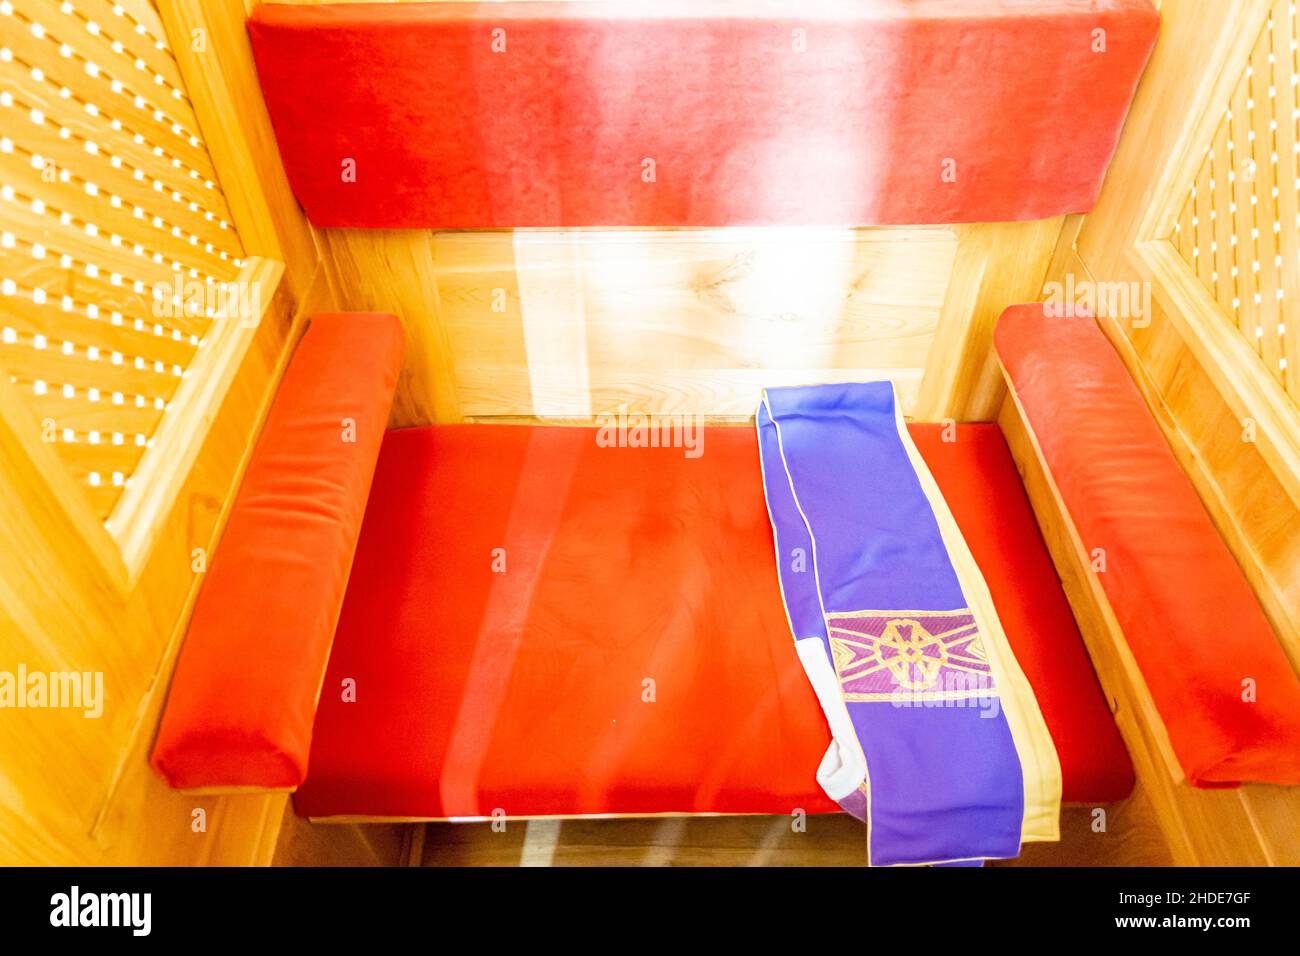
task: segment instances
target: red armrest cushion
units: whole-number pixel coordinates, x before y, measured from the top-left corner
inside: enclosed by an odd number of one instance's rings
[[[261,5],[247,21],[259,77],[289,181],[311,220],[318,225],[390,228],[501,228],[531,226],[658,226],[904,224],[1039,219],[1091,209],[1159,25],[1151,0],[858,0],[844,4],[714,0],[670,0],[629,4],[550,2]],[[1044,149],[1069,127],[1070,150]]]
[[[1045,317],[1042,304],[1012,306],[1002,314],[995,332],[996,349],[1047,466],[1086,550],[1104,549],[1105,570],[1097,575],[1162,719],[1179,762],[1191,784],[1209,787],[1247,781],[1300,784],[1300,685],[1243,574],[1214,527],[1193,486],[1177,462],[1125,366],[1092,317]],[[1255,700],[1243,700],[1244,680],[1255,681]]]
[[[202,588],[178,662],[151,762],[175,788],[294,788],[305,778],[316,706],[401,365],[404,332],[391,314],[343,314],[315,315],[296,350],[275,397]]]

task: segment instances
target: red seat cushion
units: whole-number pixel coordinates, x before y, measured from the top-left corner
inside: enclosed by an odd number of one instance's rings
[[[558,226],[785,224],[902,224],[1037,219],[1091,209],[1159,25],[1151,0],[861,0],[835,5],[689,0],[675,3],[477,3],[260,5],[247,23],[260,81],[289,180],[312,221],[320,226],[447,228]],[[1071,131],[1069,148],[1047,149],[1065,123]]]
[[[175,788],[295,788],[306,772],[315,709],[402,360],[403,331],[392,315],[351,313],[315,316],[295,351],[262,430],[201,590],[176,668],[151,762]]]
[[[386,438],[316,721],[308,779],[294,799],[299,814],[436,817],[507,815],[830,811],[838,809],[818,788],[813,774],[830,740],[825,720],[797,659],[779,593],[754,433],[746,428],[709,428],[702,457],[688,458],[681,449],[600,448],[593,429],[469,425],[392,431]],[[1102,800],[1126,794],[1132,778],[997,426],[968,426],[955,446],[940,448],[922,427],[922,444],[973,546],[1062,754],[1067,799]]]
[[[995,330],[996,348],[1044,458],[1086,550],[1103,549],[1107,566],[1097,575],[1168,732],[1173,749],[1190,782],[1201,786],[1250,781],[1300,784],[1300,684],[1241,571],[1215,529],[1193,486],[1178,464],[1124,364],[1091,317],[1045,317],[1042,304],[1015,306],[1004,312]],[[1246,700],[1243,680],[1254,680],[1255,696]]]

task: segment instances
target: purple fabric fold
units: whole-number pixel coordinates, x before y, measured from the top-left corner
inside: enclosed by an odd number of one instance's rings
[[[877,865],[935,863],[1014,857],[1019,853],[1025,802],[1022,769],[980,627],[947,552],[932,505],[918,477],[896,410],[891,382],[769,389],[758,411],[757,422],[766,496],[773,525],[781,587],[794,637],[836,739],[818,775],[827,792],[849,813],[867,822],[870,863]]]

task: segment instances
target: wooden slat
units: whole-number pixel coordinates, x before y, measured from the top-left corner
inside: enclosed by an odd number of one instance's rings
[[[1214,215],[1214,227],[1212,232],[1217,248],[1215,259],[1217,279],[1210,288],[1218,301],[1231,303],[1237,294],[1238,280],[1234,272],[1236,265],[1235,247],[1232,242],[1233,217],[1230,209],[1237,172],[1233,169],[1227,147],[1229,132],[1226,124],[1221,124],[1212,143],[1208,164],[1214,184],[1212,211]]]
[[[57,296],[38,305],[29,295],[30,285],[23,284],[21,273],[17,295],[0,296],[0,325],[15,329],[19,335],[28,339],[37,334],[45,336],[52,348],[63,349],[63,342],[70,342],[75,352],[82,355],[91,346],[106,354],[115,352],[133,358],[139,356],[149,362],[161,361],[169,367],[176,365],[187,367],[196,349],[186,340],[178,342],[171,338],[137,330],[125,324],[116,326],[106,318],[90,319],[81,311],[64,311],[59,305]],[[13,275],[13,270],[7,270],[5,275]],[[0,256],[0,266],[4,266],[4,259]]]
[[[124,238],[120,245],[114,245],[109,234],[88,235],[83,226],[62,223],[57,212],[33,212],[29,201],[33,198],[15,192],[16,199],[0,203],[0,214],[8,229],[32,242],[40,242],[53,254],[67,254],[80,263],[96,264],[102,272],[119,274],[126,278],[144,283],[145,288],[151,290],[156,283],[172,283],[186,275],[164,263],[155,263],[149,254],[136,254],[130,241]],[[223,275],[218,277],[223,280],[231,277]]]
[[[1273,194],[1275,185],[1293,190],[1298,188],[1295,182],[1279,183],[1277,167],[1272,158],[1274,137],[1270,129],[1275,101],[1269,94],[1272,76],[1268,58],[1271,54],[1271,29],[1267,28],[1252,55],[1251,66],[1245,85],[1249,91],[1248,117],[1251,128],[1251,154],[1255,162],[1255,178],[1251,193],[1254,238],[1248,267],[1256,274],[1256,295],[1260,301],[1255,303],[1258,317],[1258,348],[1266,366],[1276,377],[1280,373],[1280,348],[1277,330],[1277,309],[1278,269],[1276,264],[1277,248],[1278,203]]]
[[[1279,192],[1277,217],[1280,224],[1279,245],[1281,264],[1278,284],[1284,295],[1278,309],[1278,318],[1285,331],[1279,333],[1281,352],[1288,362],[1281,379],[1291,397],[1300,403],[1300,151],[1300,51],[1295,45],[1300,42],[1300,13],[1293,2],[1275,8],[1272,36],[1274,104],[1273,112],[1276,123],[1275,148],[1279,158],[1278,184]]]
[[[164,410],[176,386],[168,381],[172,376],[153,375],[157,383],[153,388],[145,380],[149,373],[121,366],[113,366],[106,362],[93,362],[65,357],[57,353],[36,350],[20,340],[20,344],[0,344],[0,367],[26,397],[38,397],[44,394],[57,394],[63,397],[77,398],[111,407],[153,408]]]
[[[55,84],[34,81],[27,67],[17,62],[0,62],[0,79],[25,115],[34,108],[42,111],[55,130],[65,126],[76,139],[81,161],[72,165],[74,169],[89,179],[88,171],[94,171],[97,185],[107,187],[109,172],[99,169],[99,164],[109,165],[110,154],[127,167],[122,174],[131,177],[130,182],[149,191],[129,194],[146,209],[208,240],[229,245],[233,239],[230,229],[221,230],[217,221],[228,216],[223,196],[216,189],[210,190],[185,167],[176,168],[168,156],[158,156],[148,142],[137,142],[132,135],[120,127],[117,117],[101,103],[88,102],[74,95],[63,95]],[[85,141],[93,141],[105,148],[99,157],[85,153]],[[136,169],[148,176],[145,182],[133,178]],[[15,124],[9,134],[18,135],[22,124]],[[155,179],[166,188],[160,192],[152,186]],[[191,202],[200,206],[197,213],[189,208]],[[212,212],[211,221],[204,214],[205,210]],[[183,199],[175,200],[173,193],[179,193]]]
[[[169,194],[153,189],[149,180],[139,181],[128,167],[114,168],[103,141],[97,141],[102,154],[97,157],[86,152],[86,142],[74,136],[62,137],[56,124],[48,121],[40,125],[30,122],[30,110],[18,106],[22,95],[14,97],[14,106],[0,106],[0,123],[17,138],[13,153],[5,156],[7,167],[16,180],[5,179],[18,190],[20,176],[30,189],[39,187],[38,198],[46,198],[52,206],[62,199],[64,210],[107,227],[116,220],[124,237],[200,271],[237,272],[234,263],[219,259],[219,252],[206,252],[204,244],[223,237],[220,226],[206,221],[202,207],[196,212],[189,211],[188,204],[174,201]],[[54,164],[56,174],[66,169],[75,182],[47,182],[33,164],[33,155]],[[114,193],[133,209],[114,209],[110,201]],[[85,190],[86,181],[94,183],[101,195],[91,196]],[[182,228],[185,238],[172,236],[172,226]],[[134,218],[134,207],[140,207],[147,219]],[[155,216],[163,220],[167,228],[160,228],[152,223]],[[197,236],[198,246],[187,241],[188,234]],[[227,256],[238,255],[237,249],[228,249]],[[33,174],[40,186],[31,186]],[[223,239],[228,246],[237,245]]]
[[[124,477],[132,474],[146,449],[125,438],[122,444],[113,444],[111,432],[101,436],[98,442],[93,444],[87,440],[67,442],[60,439],[53,443],[56,452],[69,467],[75,475],[97,471],[107,484],[112,484],[113,472],[122,473]]]
[[[107,335],[120,344],[112,347],[148,355],[157,347],[169,356],[175,353],[173,345],[160,345],[161,340],[193,348],[192,339],[202,337],[211,322],[205,315],[190,315],[173,307],[171,315],[155,316],[152,288],[142,285],[138,292],[133,281],[123,277],[115,284],[113,276],[98,272],[90,274],[87,264],[45,249],[43,258],[34,257],[34,243],[16,237],[13,249],[0,248],[0,276],[11,278],[20,288],[45,290],[48,298],[60,307],[60,315],[47,317],[55,324],[51,332],[68,332],[66,336],[77,340],[77,331],[86,323],[94,327],[84,333],[88,336]],[[72,299],[72,311],[62,310],[61,305],[64,296]],[[97,306],[98,318],[88,317],[86,305]],[[100,324],[111,326],[112,331],[99,331]],[[128,347],[127,343],[138,338],[138,344]],[[121,316],[121,324],[116,323],[115,316]],[[169,284],[167,288],[174,291],[177,286]]]
[[[163,32],[152,7],[147,8],[157,31],[152,35],[138,33],[135,28],[137,21],[128,16],[126,8],[116,0],[77,0],[74,13],[83,20],[96,22],[110,41],[116,41],[121,44],[129,60],[143,60],[149,70],[164,77],[173,88],[184,90],[184,84],[174,58],[163,42],[162,50],[157,44],[162,41]],[[135,11],[142,14],[147,5],[141,4]]]
[[[1239,266],[1236,303],[1228,303],[1229,315],[1235,318],[1238,327],[1252,349],[1258,352],[1258,340],[1256,333],[1260,317],[1255,301],[1255,295],[1258,289],[1258,276],[1251,268],[1255,245],[1251,234],[1254,227],[1254,211],[1250,201],[1253,191],[1253,184],[1245,174],[1250,168],[1249,162],[1253,159],[1248,141],[1249,123],[1246,106],[1248,91],[1244,84],[1238,88],[1232,99],[1229,140],[1233,147],[1231,153],[1237,173],[1233,190],[1234,211],[1233,215],[1234,261]]]
[[[1215,257],[1215,249],[1213,223],[1209,214],[1212,208],[1212,200],[1209,193],[1208,178],[1203,171],[1202,176],[1193,188],[1191,198],[1193,205],[1193,220],[1192,227],[1194,239],[1192,265],[1198,276],[1207,287],[1212,288],[1214,284],[1212,279]]]
[[[82,226],[87,222],[94,223],[108,239],[113,234],[121,235],[123,242],[138,243],[150,253],[161,252],[169,268],[175,261],[188,273],[191,269],[200,275],[233,276],[238,270],[235,264],[241,257],[238,250],[226,251],[226,259],[219,258],[223,249],[208,250],[204,242],[188,242],[188,233],[176,238],[172,233],[173,222],[164,220],[160,226],[149,215],[149,207],[139,207],[127,196],[119,196],[119,205],[114,205],[115,189],[104,186],[100,172],[111,171],[106,163],[83,163],[76,169],[59,169],[58,159],[36,147],[36,154],[46,161],[55,163],[56,181],[50,183],[33,164],[32,145],[15,146],[13,153],[0,153],[0,179],[26,200],[40,198],[53,216],[66,212]],[[91,196],[86,187],[87,181],[96,184],[96,195]],[[140,208],[144,219],[136,217],[135,208]]]
[[[90,402],[83,391],[71,398],[64,397],[61,392],[48,393],[44,396],[35,396],[30,389],[30,383],[17,383],[23,398],[35,417],[43,425],[48,422],[55,431],[70,428],[79,435],[84,435],[93,430],[103,433],[121,432],[127,435],[143,434],[147,436],[152,435],[164,413],[151,403],[139,408],[134,402],[119,406],[106,401]]]
[[[1181,256],[1188,262],[1192,262],[1192,251],[1196,243],[1195,232],[1191,223],[1194,212],[1194,203],[1190,196],[1182,204],[1180,213],[1176,221],[1171,241],[1175,243]]]
[[[146,32],[144,37],[151,41],[161,41],[166,46],[166,33],[153,0],[115,0],[113,6],[122,8],[122,16],[130,25],[130,32],[135,34],[137,26],[143,27]]]
[[[113,40],[101,24],[98,35],[89,32],[88,21],[75,4],[67,14],[60,0],[19,0],[18,6],[31,8],[25,13],[17,10],[17,18],[24,16],[41,21],[47,30],[43,41],[51,44],[65,62],[75,62],[85,73],[86,63],[93,62],[99,70],[95,78],[104,85],[98,102],[105,107],[116,100],[130,105],[136,117],[147,115],[159,137],[152,141],[164,149],[168,156],[176,156],[206,179],[214,179],[210,160],[198,138],[198,124],[183,88],[158,74],[135,68],[135,57],[113,49]],[[123,123],[134,132],[146,132],[137,128],[138,118],[130,121],[123,117]],[[61,56],[64,47],[69,48],[70,56]]]
[[[96,388],[106,402],[116,393],[122,394],[125,400],[133,400],[137,394],[149,400],[169,400],[179,386],[181,378],[168,371],[163,373],[136,368],[132,362],[125,360],[120,366],[104,358],[92,361],[81,355],[68,356],[53,348],[36,349],[27,338],[20,337],[17,343],[0,344],[0,368],[21,381],[42,381],[51,389],[59,389],[70,384],[77,392]]]
[[[41,22],[55,42],[69,44],[80,56],[97,63],[107,76],[122,83],[131,96],[141,96],[166,115],[167,123],[182,125],[187,135],[197,135],[198,125],[172,59],[164,58],[161,71],[151,69],[146,61],[143,71],[136,66],[137,56],[126,50],[127,38],[138,36],[115,17],[96,16],[94,3],[79,2],[67,6],[59,0],[16,0],[15,7],[19,14]]]
[[[200,144],[196,146],[191,141],[197,130],[179,134],[173,131],[160,88],[141,89],[142,105],[137,105],[134,94],[113,91],[112,78],[102,69],[96,77],[87,73],[87,58],[74,54],[67,57],[60,55],[60,38],[36,37],[29,30],[29,21],[15,14],[9,21],[17,28],[5,31],[4,45],[10,49],[14,58],[27,68],[39,68],[49,83],[66,87],[81,101],[98,104],[111,116],[120,119],[127,134],[140,134],[153,146],[161,147],[167,155],[178,157],[205,180],[214,180],[211,164]],[[80,37],[74,36],[66,42],[75,51],[82,49]],[[163,110],[164,120],[155,119],[155,110]]]

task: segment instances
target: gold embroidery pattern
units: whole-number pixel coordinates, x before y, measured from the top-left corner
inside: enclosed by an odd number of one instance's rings
[[[832,658],[845,700],[910,700],[953,701],[995,695],[989,663],[973,613],[965,608],[951,611],[863,611],[828,615]]]

